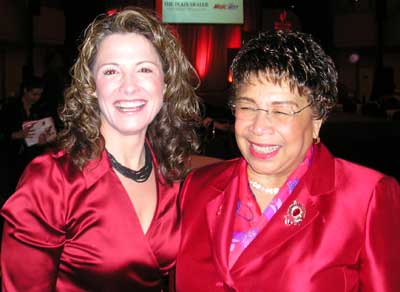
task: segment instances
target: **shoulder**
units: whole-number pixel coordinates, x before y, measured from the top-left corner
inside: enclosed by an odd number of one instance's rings
[[[67,198],[69,194],[68,190],[72,189],[72,185],[65,170],[64,165],[69,164],[62,160],[67,156],[61,155],[60,157],[53,153],[48,153],[37,157],[29,163],[20,179],[15,193],[11,195],[1,210],[1,214],[5,219],[8,222],[19,230],[25,228],[26,224],[30,224],[31,228],[33,227],[50,229],[54,228],[61,229],[63,228],[66,215],[66,210]]]
[[[356,206],[361,210],[368,208],[369,203],[376,196],[380,196],[383,201],[385,196],[391,196],[385,194],[387,189],[395,193],[397,192],[398,184],[396,180],[378,171],[365,166],[342,159],[333,156],[325,146],[321,145],[317,149],[316,155],[310,170],[306,175],[305,180],[311,195],[314,196],[325,195],[331,194],[330,198],[335,202],[345,208],[352,206]],[[400,194],[396,195],[400,198]]]
[[[339,158],[335,158],[335,185],[338,186],[346,184],[350,184],[354,187],[367,188],[372,188],[377,185],[379,181],[389,179],[389,177],[382,173],[376,170],[356,163]]]
[[[81,171],[75,166],[69,156],[65,152],[61,151],[54,152],[49,152],[41,155],[35,158],[29,163],[24,172],[21,178],[19,185],[27,183],[32,182],[38,179],[43,180],[45,178],[46,181],[56,177],[60,178],[69,177],[75,177],[81,175]]]
[[[337,174],[335,184],[338,190],[341,190],[345,193],[349,193],[353,194],[354,200],[361,208],[363,202],[367,205],[374,201],[379,201],[381,206],[385,205],[390,209],[397,205],[399,208],[400,196],[400,186],[398,182],[395,178],[386,175],[376,170],[341,159],[335,159],[335,169]]]
[[[356,188],[371,189],[380,180],[386,175],[378,171],[356,163],[333,156],[330,152],[324,145],[319,145],[316,149],[314,161],[313,161],[309,177],[312,178],[314,188],[318,190],[327,191],[334,189],[339,189],[347,187]]]
[[[108,169],[104,167],[98,167],[100,160],[94,160],[86,167],[82,170],[75,166],[70,156],[63,151],[48,152],[33,159],[26,167],[20,179],[16,190],[4,205],[2,211],[2,215],[7,218],[15,217],[15,214],[29,213],[33,210],[46,210],[47,217],[50,214],[60,222],[66,218],[66,213],[73,209],[72,205],[82,203],[81,197],[88,193],[90,187],[100,179]]]
[[[381,201],[387,199],[389,203],[390,197],[397,202],[397,196],[400,200],[400,189],[399,184],[396,179],[374,169],[341,158],[333,157],[334,173],[334,187],[336,195],[343,196],[344,200],[350,204],[352,202],[357,205],[362,209],[363,207],[367,208],[371,201],[376,199],[377,195]],[[324,175],[323,173],[319,175]]]
[[[50,208],[54,204],[65,202],[73,189],[76,191],[86,188],[85,180],[81,170],[75,167],[68,155],[61,151],[57,152],[49,152],[36,157],[27,165],[19,181],[15,192],[6,203],[6,206],[18,205],[43,204]]]
[[[76,185],[77,183],[81,184],[87,188],[89,188],[105,175],[110,168],[107,155],[105,151],[102,152],[99,157],[91,160],[81,169],[75,165],[70,155],[62,150],[50,152],[37,157],[27,167],[25,172],[33,171],[38,176],[49,178],[62,178],[66,184],[72,184]],[[25,177],[24,173],[23,177]]]

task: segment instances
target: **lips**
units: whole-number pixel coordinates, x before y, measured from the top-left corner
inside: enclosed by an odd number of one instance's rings
[[[123,112],[134,112],[139,111],[145,106],[147,102],[144,100],[130,100],[128,101],[119,101],[114,103],[115,107],[119,110]]]
[[[280,145],[265,145],[255,144],[251,143],[249,149],[250,147],[250,152],[253,157],[260,159],[269,159],[277,155],[281,147]]]

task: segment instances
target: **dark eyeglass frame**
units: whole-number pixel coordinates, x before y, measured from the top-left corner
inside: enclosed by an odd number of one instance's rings
[[[296,111],[293,111],[289,113],[277,111],[272,113],[277,113],[282,114],[288,116],[294,116],[300,113],[313,104],[311,101],[310,103],[305,106],[302,108]],[[256,107],[251,109],[256,112],[257,111],[262,111],[268,113],[266,114],[271,114],[270,110],[269,109],[257,108]],[[235,116],[235,114],[236,104],[234,104],[233,102],[229,105],[234,116]]]

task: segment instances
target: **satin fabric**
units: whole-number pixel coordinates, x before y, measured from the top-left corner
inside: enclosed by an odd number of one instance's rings
[[[277,212],[296,187],[298,183],[310,166],[313,151],[313,147],[309,147],[303,160],[287,179],[275,196],[273,196],[271,201],[268,205],[262,212],[250,187],[247,176],[239,176],[238,200],[235,217],[233,225],[233,230],[229,258],[229,267],[232,267],[240,255],[251,242],[272,218]],[[239,172],[246,173],[247,169],[247,163],[243,160],[240,166]]]
[[[162,177],[157,177],[158,199],[156,210],[148,231],[144,234],[137,216],[129,197],[109,163],[106,152],[103,152],[100,159],[89,163],[82,171],[78,171],[65,154],[47,154],[36,159],[28,166],[19,184],[19,188],[3,207],[1,214],[5,219],[1,255],[2,265],[3,291],[36,291],[40,292],[53,291],[162,291],[162,279],[174,264],[179,241],[179,230],[177,200],[179,185],[166,185]]]
[[[396,180],[367,168],[333,157],[324,146],[320,145],[316,150],[311,167],[293,192],[271,220],[243,252],[233,266],[229,269],[228,260],[236,205],[239,177],[248,175],[239,171],[242,158],[216,164],[196,170],[189,175],[183,187],[181,196],[182,220],[182,241],[176,264],[176,288],[177,292],[214,291],[267,292],[329,292],[360,291],[389,292],[400,291],[400,234],[397,230],[400,225],[400,186]],[[304,206],[306,213],[305,218],[297,225],[285,225],[284,219],[289,207],[295,200]]]

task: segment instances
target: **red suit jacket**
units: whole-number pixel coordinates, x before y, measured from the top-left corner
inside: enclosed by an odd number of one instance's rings
[[[366,291],[383,292],[400,291],[400,187],[396,180],[367,168],[333,157],[324,146],[320,145],[314,155],[312,165],[292,194],[285,202],[273,218],[241,255],[230,270],[228,264],[228,258],[234,217],[237,201],[238,177],[245,174],[238,171],[242,158],[216,164],[196,170],[189,175],[183,187],[181,200],[182,216],[182,237],[181,248],[177,258],[176,273],[176,288],[178,292],[215,291],[266,292],[317,292]],[[284,219],[290,205],[295,200],[305,206],[306,214],[304,220],[298,225],[285,225]]]

